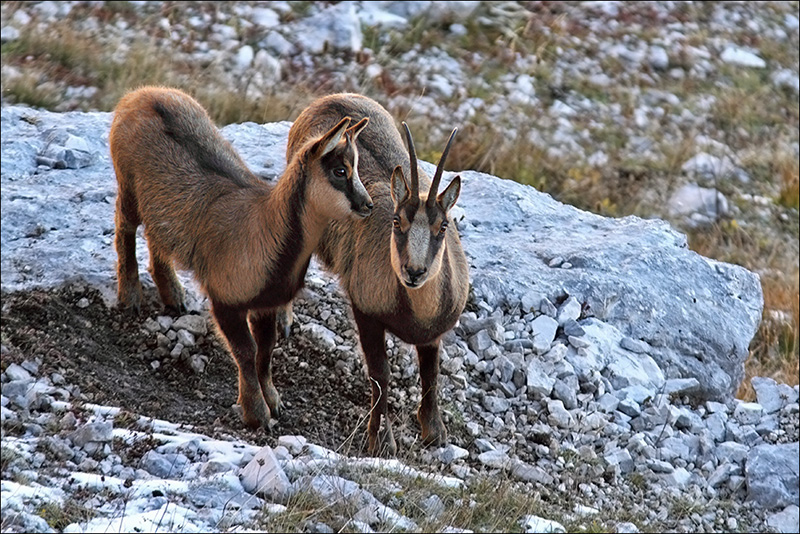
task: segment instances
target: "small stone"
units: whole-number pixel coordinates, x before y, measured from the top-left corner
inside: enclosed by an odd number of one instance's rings
[[[500,469],[506,467],[510,459],[505,452],[498,450],[489,450],[478,455],[478,460],[487,467]]]
[[[208,357],[203,354],[194,354],[189,357],[188,366],[197,374],[202,374],[204,371],[208,362]]]
[[[620,342],[620,346],[625,349],[638,354],[650,353],[651,349],[649,344],[641,340],[635,340],[627,336],[622,338]]]
[[[566,410],[562,401],[560,400],[549,400],[547,403],[549,413],[548,418],[548,423],[554,426],[557,426],[561,428],[571,428],[574,424],[574,420],[570,412]]]
[[[90,442],[110,442],[114,436],[112,435],[113,427],[112,422],[96,422],[84,425],[70,435],[70,439],[76,447],[82,447]]]
[[[551,485],[555,479],[553,477],[543,469],[537,466],[534,466],[518,460],[512,460],[510,472],[516,478],[525,482],[535,482],[547,486]]]
[[[563,327],[565,335],[570,336],[581,337],[585,335],[585,331],[579,324],[576,320],[570,319],[564,322]]]
[[[81,309],[83,309],[87,308],[90,304],[90,303],[88,299],[89,298],[83,297],[76,303],[76,306]]]
[[[757,424],[761,417],[764,410],[760,404],[756,403],[740,402],[742,403],[738,403],[734,411],[734,417],[741,425],[750,425]]]
[[[511,404],[509,400],[490,395],[486,395],[483,399],[482,403],[485,408],[490,412],[494,414],[503,413],[509,409]]]
[[[6,369],[5,373],[8,380],[9,381],[23,380],[27,381],[32,380],[31,374],[21,366],[15,363],[10,363]]]
[[[306,437],[299,435],[285,435],[279,437],[277,442],[279,446],[283,446],[294,456],[301,454],[307,443]]]
[[[751,378],[751,384],[756,393],[759,405],[761,405],[765,413],[773,413],[779,411],[783,406],[787,399],[782,395],[780,390],[776,381],[770,378],[756,377]]]
[[[566,532],[564,526],[557,522],[539,517],[534,515],[526,515],[519,521],[525,533],[562,533]]]
[[[608,464],[612,466],[618,466],[621,473],[625,474],[633,470],[634,466],[633,460],[628,450],[624,449],[616,449],[604,455],[603,457]]]
[[[177,331],[177,342],[186,347],[194,347],[196,343],[195,337],[192,333],[185,329],[181,329]]]
[[[292,484],[278,462],[270,446],[264,446],[240,472],[239,477],[243,487],[248,493],[265,496],[269,498],[278,498],[286,494]]]
[[[638,534],[640,531],[636,525],[632,523],[628,522],[622,522],[616,524],[615,532],[619,534]]]
[[[534,350],[538,353],[543,353],[549,350],[555,338],[558,322],[554,319],[546,315],[541,315],[535,319],[531,324],[533,338]]]
[[[200,335],[204,336],[208,333],[206,320],[203,316],[197,315],[185,315],[180,317],[173,323],[172,328],[177,331],[184,329],[196,336]]]
[[[558,313],[558,325],[564,326],[567,321],[576,321],[580,316],[582,308],[581,304],[575,297],[569,297],[562,305]]]
[[[539,308],[541,313],[546,316],[553,318],[557,317],[557,309],[553,303],[547,298],[543,298],[540,303]]]
[[[446,464],[450,464],[455,461],[469,456],[469,452],[467,450],[452,444],[448,444],[447,446],[443,447],[437,451],[437,455],[442,463]]]

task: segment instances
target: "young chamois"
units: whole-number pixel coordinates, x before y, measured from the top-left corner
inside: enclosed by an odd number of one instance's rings
[[[466,303],[468,292],[468,266],[457,231],[448,214],[460,192],[460,177],[456,176],[441,194],[437,194],[448,151],[456,131],[451,135],[432,180],[418,166],[411,134],[404,122],[408,146],[407,152],[391,115],[374,100],[355,94],[336,94],[314,101],[295,121],[289,133],[287,159],[295,158],[307,141],[347,116],[370,119],[371,128],[358,138],[359,156],[358,171],[375,205],[372,216],[362,220],[344,220],[330,223],[315,251],[326,268],[337,274],[350,299],[368,369],[372,392],[371,411],[367,434],[370,454],[396,453],[396,446],[387,412],[388,382],[390,371],[385,345],[385,332],[389,331],[408,343],[416,345],[421,377],[422,397],[417,414],[425,445],[440,445],[446,441],[447,433],[438,408],[437,389],[440,338],[456,323]]]
[[[183,310],[183,291],[173,269],[173,261],[180,267],[192,271],[210,301],[212,316],[226,341],[239,369],[239,402],[246,425],[267,427],[271,415],[279,414],[282,402],[272,382],[271,355],[276,337],[276,309],[290,301],[303,283],[310,257],[328,223],[352,214],[364,218],[372,211],[372,200],[358,177],[357,137],[369,120],[354,122],[346,116],[299,148],[274,187],[251,173],[231,144],[222,137],[203,108],[193,99],[179,90],[147,86],[125,95],[117,105],[109,137],[110,149],[118,183],[115,244],[118,256],[118,298],[120,306],[138,309],[143,301],[135,250],[136,228],[143,223],[151,260],[150,271],[165,307]]]

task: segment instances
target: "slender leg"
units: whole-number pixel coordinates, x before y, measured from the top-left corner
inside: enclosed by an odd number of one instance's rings
[[[212,314],[228,345],[239,370],[239,395],[238,400],[243,412],[242,416],[246,425],[252,428],[263,427],[268,429],[270,413],[264,399],[256,370],[256,346],[247,324],[247,311],[239,310],[211,301],[211,308]]]
[[[167,310],[176,314],[180,314],[184,313],[186,309],[184,303],[183,289],[177,277],[172,264],[169,258],[163,257],[159,253],[152,245],[149,246],[151,261],[150,272],[157,287],[163,304]]]
[[[396,454],[397,449],[388,415],[388,381],[390,374],[388,359],[385,349],[385,329],[381,323],[360,312],[354,308],[353,310],[358,329],[361,344],[367,365],[372,394],[370,418],[368,424],[368,450],[371,455],[379,455],[386,454],[392,456]],[[381,431],[381,418],[385,423]]]
[[[292,325],[294,320],[293,309],[293,303],[291,300],[290,302],[281,307],[278,308],[277,313],[277,322],[279,331],[284,339],[288,339],[290,335]]]
[[[419,362],[422,392],[421,402],[417,414],[422,430],[422,440],[425,445],[439,446],[445,444],[447,437],[447,432],[442,420],[438,407],[437,386],[439,371],[439,342],[432,345],[417,346],[417,350]]]
[[[276,328],[276,315],[279,309],[271,309],[267,310],[250,310],[248,317],[251,332],[257,344],[256,369],[263,396],[273,417],[279,417],[283,407],[279,394],[273,384],[271,369],[272,352],[275,344],[277,335]]]
[[[124,189],[120,188],[116,202],[115,225],[115,246],[118,258],[117,268],[118,284],[118,305],[122,308],[126,308],[138,313],[144,300],[138,272],[138,265],[136,257],[136,231],[140,223],[135,197]]]

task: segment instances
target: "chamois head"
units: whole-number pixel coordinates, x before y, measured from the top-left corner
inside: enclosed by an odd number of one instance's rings
[[[366,117],[351,127],[352,118],[345,117],[327,133],[307,146],[303,155],[308,174],[311,178],[308,189],[308,201],[318,214],[331,219],[342,219],[352,213],[360,217],[368,217],[373,207],[373,201],[358,176],[358,154],[356,138],[370,120]]]
[[[425,194],[420,194],[417,158],[409,127],[404,123],[410,159],[411,179],[408,183],[400,165],[394,169],[391,179],[391,194],[394,204],[393,231],[391,241],[391,260],[394,271],[406,288],[419,288],[440,272],[445,246],[445,237],[448,224],[448,213],[455,203],[459,195],[461,184],[460,176],[456,176],[441,194],[437,194],[448,152],[457,130],[453,130],[437,166],[429,191]]]

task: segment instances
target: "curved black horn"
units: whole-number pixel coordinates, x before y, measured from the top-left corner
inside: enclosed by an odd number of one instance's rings
[[[407,124],[404,120],[402,124],[405,130],[408,150],[410,158],[411,189],[412,198],[419,198],[419,185],[418,166],[416,152],[411,134]]]
[[[431,185],[426,204],[429,207],[433,207],[436,201],[437,194],[448,153],[450,149],[453,140],[459,128],[454,128],[451,134],[437,166]]]

